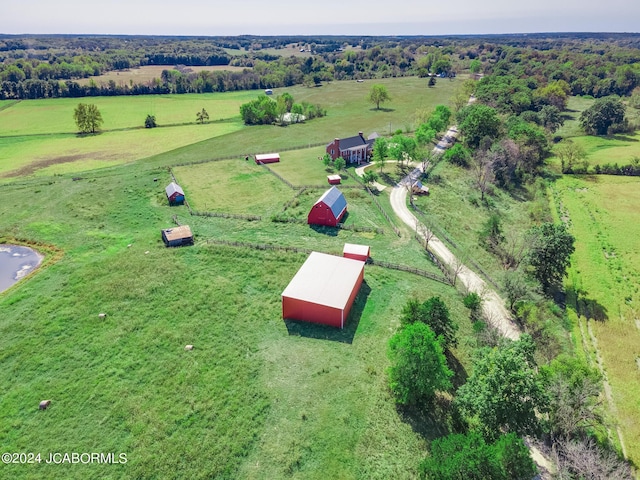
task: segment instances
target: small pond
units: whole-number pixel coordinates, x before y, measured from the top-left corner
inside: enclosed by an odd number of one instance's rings
[[[11,245],[0,245],[0,292],[5,290],[31,272],[40,265],[43,257],[39,253],[32,249],[27,247]]]

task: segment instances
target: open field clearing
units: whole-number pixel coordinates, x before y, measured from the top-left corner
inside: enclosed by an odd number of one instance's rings
[[[559,215],[569,218],[571,231],[576,238],[576,248],[567,282],[569,312],[573,320],[576,341],[586,347],[588,356],[595,359],[595,348],[587,333],[589,328],[597,340],[597,348],[603,360],[605,371],[609,381],[626,450],[631,460],[638,464],[640,460],[640,425],[637,420],[640,416],[640,372],[637,361],[640,355],[640,259],[637,254],[640,247],[640,181],[636,178],[599,175],[587,177],[563,177],[552,186]]]
[[[149,65],[131,69],[119,71],[111,71],[99,76],[90,77],[76,80],[79,85],[87,85],[93,80],[97,85],[107,84],[112,80],[118,85],[127,85],[132,81],[139,84],[145,84],[156,79],[161,79],[162,70],[176,70],[174,65]],[[192,66],[184,67],[189,71],[196,73],[203,71],[241,71],[248,67],[238,67],[223,65],[221,66]]]
[[[93,136],[80,137],[74,134],[58,134],[47,136],[0,138],[0,178],[14,177],[28,174],[47,175],[74,172],[80,172],[97,168],[132,162],[151,153],[163,153],[182,146],[234,131],[242,127],[240,122],[225,122],[202,125],[165,127],[150,129],[141,128],[123,131],[109,131]]]
[[[610,137],[582,136],[572,140],[583,147],[587,155],[586,159],[590,166],[609,164],[627,165],[631,164],[634,158],[640,158],[640,132],[634,134],[616,135]]]
[[[472,336],[468,315],[457,292],[447,286],[408,274],[368,266],[350,325],[343,331],[303,324],[285,324],[281,319],[280,294],[304,260],[305,255],[225,247],[205,242],[211,238],[289,245],[339,253],[345,241],[363,244],[368,238],[347,230],[325,235],[304,225],[189,217],[184,207],[168,208],[161,192],[168,177],[165,169],[139,164],[97,170],[78,182],[64,175],[47,179],[27,179],[0,187],[0,215],[4,235],[53,243],[64,251],[62,259],[0,295],[0,385],[6,385],[0,417],[2,446],[10,450],[126,452],[128,462],[100,472],[113,478],[164,476],[187,478],[413,478],[427,439],[444,434],[448,420],[433,412],[423,419],[399,413],[388,393],[385,374],[387,341],[397,327],[400,310],[408,298],[441,295],[460,324],[461,350],[455,354],[467,366],[466,338]],[[376,257],[398,262],[411,261],[422,269],[419,244],[411,239],[377,234],[370,241]],[[3,466],[10,478],[48,477],[53,473],[72,479],[94,476],[96,465],[42,465]],[[193,226],[197,246],[167,250],[160,241],[159,228],[170,226],[173,213]],[[28,196],[34,208],[15,209],[9,199]],[[38,401],[52,399],[50,410],[38,412]],[[194,351],[184,351],[185,344],[194,344]]]
[[[294,191],[287,186],[264,168],[259,166],[252,160],[247,161],[239,160],[227,160],[185,167],[178,167],[173,170],[177,180],[184,189],[187,198],[192,208],[199,211],[210,211],[246,215],[269,215],[281,210],[283,205],[294,196]]]
[[[240,105],[256,97],[263,91],[232,92],[219,94],[117,97],[33,100],[10,103],[0,113],[0,175],[27,167],[24,173],[30,173],[54,163],[68,163],[76,155],[73,166],[47,170],[47,174],[84,170],[149,157],[153,163],[173,164],[223,156],[243,156],[247,153],[265,152],[298,146],[329,143],[333,138],[351,136],[363,131],[367,135],[374,131],[385,133],[390,130],[412,128],[416,108],[433,109],[438,103],[444,103],[460,84],[456,81],[442,81],[435,88],[427,89],[425,80],[412,77],[375,81],[387,85],[393,100],[378,112],[366,100],[371,83],[335,82],[316,88],[298,87],[287,89],[298,102],[307,101],[319,104],[328,109],[328,116],[288,127],[266,126],[243,128],[239,114]],[[96,103],[104,119],[103,134],[93,137],[77,137],[72,113],[79,102]],[[167,127],[147,130],[142,128],[147,114],[154,114],[159,125],[179,125],[181,129],[171,130]],[[118,153],[103,150],[89,142],[107,134],[113,135],[103,143],[119,149]],[[209,113],[211,121],[208,125],[195,125],[195,114],[203,108]],[[230,120],[219,124],[215,122],[220,119]],[[151,135],[157,135],[152,142],[148,140]],[[185,150],[173,150],[189,145]],[[128,129],[137,129],[133,135]],[[105,159],[112,163],[103,164]]]

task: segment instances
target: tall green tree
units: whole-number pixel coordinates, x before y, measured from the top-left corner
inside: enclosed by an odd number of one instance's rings
[[[480,104],[473,104],[463,108],[458,112],[457,117],[458,124],[466,145],[473,148],[477,148],[485,137],[495,139],[500,135],[502,124],[497,112],[494,108]]]
[[[501,435],[495,443],[487,443],[479,433],[472,431],[466,434],[453,434],[434,440],[430,449],[430,454],[420,465],[420,478],[427,480],[529,480],[533,478],[536,472],[536,467],[523,440],[514,434]]]
[[[74,120],[81,133],[96,133],[99,129],[103,122],[101,114],[95,104],[87,104],[79,103],[74,112]]]
[[[371,89],[368,98],[370,103],[376,104],[376,109],[380,110],[380,104],[391,100],[390,96],[387,90],[386,86],[379,84],[374,84]]]
[[[625,106],[619,98],[613,97],[605,97],[596,99],[590,107],[583,111],[580,117],[580,123],[587,134],[594,135],[606,135],[610,127],[616,124],[620,124],[624,121],[625,113]]]
[[[535,344],[529,335],[525,334],[517,341],[508,341],[502,345],[483,351],[466,383],[459,388],[455,401],[464,417],[472,428],[477,428],[487,440],[493,440],[503,432],[513,432],[519,435],[537,434],[540,430],[540,424],[536,412],[546,413],[548,402],[543,384],[537,370],[534,358]]]
[[[202,110],[197,113],[196,118],[197,123],[203,124],[207,121],[209,120],[209,115],[205,109],[203,108]]]
[[[457,346],[457,336],[458,324],[451,319],[450,313],[445,303],[438,296],[434,296],[421,303],[415,299],[410,299],[403,308],[400,322],[404,325],[409,325],[418,322],[426,323],[433,330],[436,335],[441,337],[443,347],[446,349]]]
[[[528,256],[528,262],[532,269],[533,275],[540,283],[544,291],[548,292],[551,287],[559,285],[566,274],[567,269],[570,265],[570,257],[575,249],[574,245],[575,239],[563,223],[555,224],[547,222],[531,228],[529,232],[533,241]]]
[[[373,159],[374,163],[380,167],[380,171],[381,173],[389,153],[389,148],[388,141],[384,138],[380,137],[375,140],[373,147]]]
[[[453,374],[447,365],[440,339],[429,326],[420,322],[418,322],[404,327],[390,339],[388,352],[391,363],[389,370],[390,387],[399,404],[414,404],[433,398],[435,392],[451,388],[451,378]]]

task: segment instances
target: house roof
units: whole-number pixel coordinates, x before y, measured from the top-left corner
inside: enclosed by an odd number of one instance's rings
[[[355,147],[359,147],[367,145],[367,141],[364,137],[360,135],[355,136],[342,139],[339,139],[340,145],[340,150],[346,150],[351,149]]]
[[[365,139],[363,135],[358,135],[342,139],[339,139],[340,150],[348,150],[360,147],[367,145],[372,146],[375,141],[379,136],[375,131]]]
[[[187,238],[194,237],[188,225],[183,225],[167,229],[163,229],[162,232],[167,241],[172,241]]]
[[[346,307],[354,287],[364,268],[364,262],[347,258],[316,252],[312,252],[282,293],[283,297],[293,298],[311,303],[342,309]]]
[[[167,197],[171,197],[174,193],[177,193],[184,196],[184,193],[182,189],[179,185],[174,182],[171,182],[165,189]]]
[[[341,191],[334,186],[327,190],[314,205],[323,202],[331,209],[333,214],[335,218],[338,218],[343,211],[347,207],[347,203],[345,198]]]

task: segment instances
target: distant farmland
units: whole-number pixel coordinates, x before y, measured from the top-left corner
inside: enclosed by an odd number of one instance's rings
[[[163,70],[177,70],[175,65],[155,65],[151,66],[145,66],[137,68],[118,71],[113,71],[97,76],[76,80],[79,85],[88,85],[91,80],[95,81],[98,85],[102,84],[106,84],[111,80],[115,81],[117,85],[122,84],[128,84],[131,80],[134,83],[145,84],[155,79],[160,79]],[[250,67],[242,67],[226,66],[195,66],[185,67],[184,71],[196,73],[203,71],[241,71]]]

